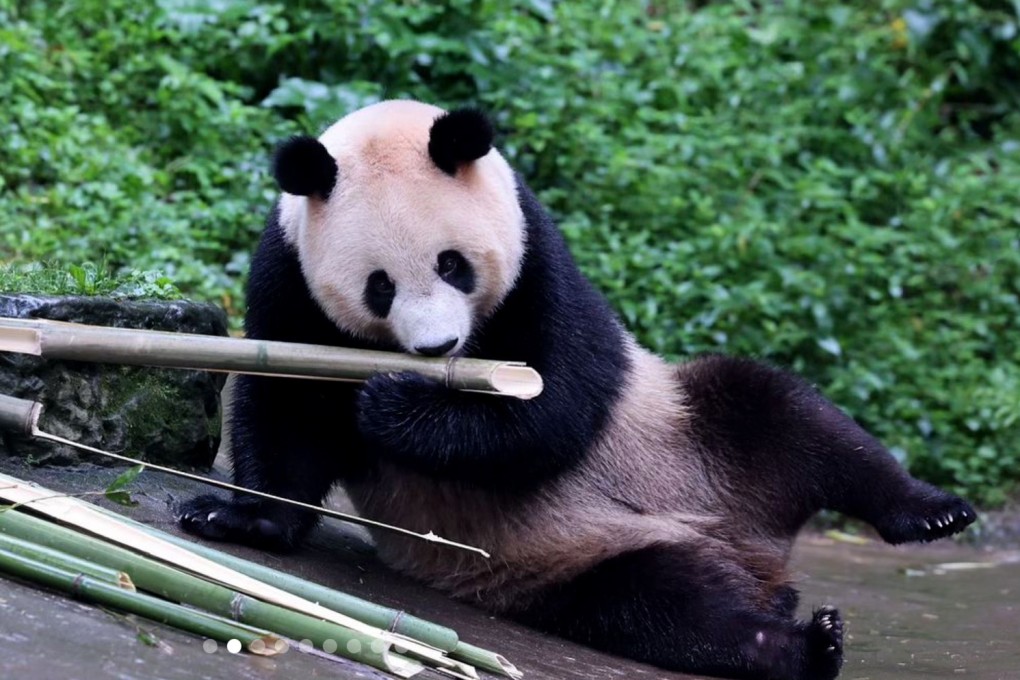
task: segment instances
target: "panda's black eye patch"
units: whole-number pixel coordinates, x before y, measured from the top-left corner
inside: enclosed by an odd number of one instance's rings
[[[473,293],[476,284],[474,270],[468,261],[457,250],[447,250],[440,253],[437,258],[437,265],[436,270],[441,279],[450,285],[466,294]]]
[[[384,270],[376,270],[369,275],[367,279],[364,294],[364,301],[366,305],[373,314],[384,319],[389,313],[395,294],[395,285]]]

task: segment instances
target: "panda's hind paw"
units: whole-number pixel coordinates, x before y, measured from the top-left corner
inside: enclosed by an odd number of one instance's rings
[[[295,548],[297,537],[293,525],[283,519],[269,516],[262,504],[227,500],[213,495],[203,495],[181,504],[177,515],[180,526],[186,531],[206,539],[241,543],[264,549],[286,551]]]
[[[811,622],[806,625],[806,658],[804,678],[814,680],[830,680],[837,677],[843,664],[844,623],[838,611],[834,607],[826,606],[815,611]]]
[[[962,531],[977,519],[976,513],[967,502],[953,495],[934,489],[928,492],[906,500],[875,525],[885,542],[893,544],[909,542],[929,542],[953,535]]]

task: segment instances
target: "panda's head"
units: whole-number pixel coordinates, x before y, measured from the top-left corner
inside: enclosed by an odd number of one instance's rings
[[[414,101],[387,101],[361,109],[336,122],[320,138],[296,137],[279,146],[272,171],[283,193],[278,217],[289,242],[296,248],[306,282],[314,298],[335,324],[357,336],[397,345],[409,352],[432,356],[450,355],[461,351],[480,321],[490,315],[515,285],[524,252],[525,228],[512,169],[492,145],[493,131],[485,116],[472,109],[448,112]]]

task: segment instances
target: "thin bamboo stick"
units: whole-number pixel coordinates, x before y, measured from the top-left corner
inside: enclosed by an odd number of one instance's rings
[[[275,655],[285,648],[283,641],[275,635],[212,617],[204,613],[152,596],[123,589],[115,585],[71,569],[64,569],[0,548],[0,570],[18,578],[70,594],[81,599],[134,614],[205,637],[225,642],[236,639],[249,651],[262,655]]]
[[[99,510],[140,529],[254,578],[275,584],[285,590],[374,626],[416,639],[447,652],[459,648],[458,634],[451,629],[414,616],[400,610],[382,606],[292,575],[208,547],[162,531],[122,516],[111,510],[98,506]]]
[[[6,426],[14,431],[48,441],[62,444],[120,461],[151,468],[171,475],[196,481],[201,483],[298,507],[323,515],[358,525],[395,532],[429,542],[477,553],[487,558],[491,557],[489,553],[480,548],[449,540],[430,532],[421,533],[370,519],[240,486],[218,480],[106,451],[47,433],[38,428],[37,421],[42,411],[41,404],[0,394],[0,430]]]
[[[442,382],[452,388],[530,399],[542,392],[542,378],[536,371],[518,362],[494,361],[457,357],[429,358],[396,353],[316,345],[85,325],[45,320],[0,318],[0,351],[14,351],[57,359],[206,370],[286,377],[299,377],[361,382],[378,373],[413,371]]]
[[[338,644],[336,653],[407,678],[422,668],[420,664],[397,657],[388,651],[390,646],[375,636],[358,632],[253,598],[95,538],[29,515],[19,510],[0,511],[0,532],[24,539],[104,565],[128,572],[138,588],[163,598],[188,605],[253,626],[273,631],[293,639],[309,639],[320,649],[328,639]]]
[[[72,555],[48,548],[33,542],[16,538],[11,536],[0,534],[0,549],[53,567],[77,573],[131,591],[136,589],[128,574]]]

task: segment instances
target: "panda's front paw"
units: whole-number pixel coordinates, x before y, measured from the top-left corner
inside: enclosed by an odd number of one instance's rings
[[[449,390],[436,381],[413,372],[402,372],[375,375],[364,384],[359,393],[357,405],[359,430],[366,439],[388,447],[397,447],[422,414],[426,413],[434,401]]]
[[[295,547],[300,538],[299,521],[290,521],[284,516],[274,516],[267,512],[266,506],[260,503],[224,499],[213,495],[202,495],[181,504],[178,511],[178,522],[185,531],[210,540],[237,542],[268,550],[289,551]]]

